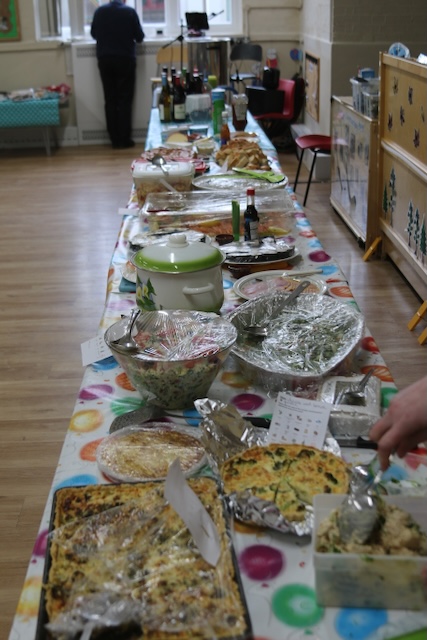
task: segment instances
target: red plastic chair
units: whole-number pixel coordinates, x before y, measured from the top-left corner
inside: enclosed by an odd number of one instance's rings
[[[277,89],[284,92],[284,102],[282,112],[269,112],[253,116],[255,120],[258,121],[270,139],[284,129],[283,125],[288,125],[294,123],[295,105],[295,96],[296,84],[295,80],[289,79],[280,79]]]
[[[303,205],[305,206],[307,199],[309,190],[318,153],[331,154],[331,146],[332,140],[331,136],[316,134],[310,134],[308,135],[301,136],[295,139],[296,147],[300,149],[300,154],[298,167],[294,184],[294,191],[296,191],[298,180],[303,159],[304,152],[306,149],[310,149],[314,155],[309,174]]]

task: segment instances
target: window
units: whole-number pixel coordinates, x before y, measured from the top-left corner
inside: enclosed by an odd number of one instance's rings
[[[165,4],[164,0],[142,0],[142,9],[143,19],[144,25],[148,25],[165,24]]]
[[[185,12],[204,12],[208,15],[209,30],[205,35],[212,36],[229,36],[242,34],[242,5],[241,0],[127,0],[127,5],[135,8],[142,22],[145,34],[147,39],[153,39],[161,35],[166,38],[174,38],[182,34],[187,35]],[[58,37],[67,40],[79,37],[89,36],[92,19],[95,9],[104,2],[100,0],[35,0],[37,11],[37,32],[39,38]]]

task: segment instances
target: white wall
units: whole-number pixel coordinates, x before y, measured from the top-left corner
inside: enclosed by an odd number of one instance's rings
[[[427,53],[426,27],[427,23],[427,0],[412,0],[403,4],[400,0],[357,0],[305,0],[301,18],[301,34],[303,50],[320,58],[320,105],[319,122],[314,121],[309,115],[305,113],[305,121],[312,132],[330,133],[330,96],[335,95],[347,96],[351,94],[350,78],[356,75],[358,67],[371,67],[378,70],[380,51],[387,51],[392,42],[402,42],[410,49],[412,57],[417,57],[420,52]]]
[[[243,0],[243,14],[244,34],[253,41],[262,45],[265,59],[268,48],[276,49],[278,60],[278,66],[282,77],[289,78],[300,71],[300,64],[291,59],[290,50],[300,47],[300,24],[303,0],[267,0],[263,2],[256,0]]]
[[[72,62],[74,78],[76,114],[79,144],[109,144],[109,138],[106,130],[104,108],[103,90],[97,64],[95,43],[77,43],[72,45]],[[150,78],[156,75],[157,70],[156,57],[157,46],[143,45],[138,47],[135,95],[133,110],[133,138],[137,141],[143,141],[147,131],[152,101],[152,92]]]

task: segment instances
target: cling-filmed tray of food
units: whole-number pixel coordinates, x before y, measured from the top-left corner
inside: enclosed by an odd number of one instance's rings
[[[288,184],[288,178],[284,175],[282,180],[278,182],[274,181],[270,181],[261,177],[256,177],[238,173],[221,173],[223,174],[204,175],[197,177],[193,180],[193,186],[201,190],[216,191],[221,191],[226,190],[235,194],[242,194],[246,195],[247,188],[251,187],[257,190],[273,190],[282,189]]]
[[[254,264],[291,259],[295,256],[297,250],[295,245],[290,245],[283,240],[267,237],[257,243],[245,242],[231,243],[221,247],[222,252],[226,255],[225,263],[230,265],[239,264]]]
[[[129,426],[104,438],[97,448],[96,457],[99,468],[111,480],[119,482],[137,482],[152,481],[166,478],[170,464],[178,457],[182,468],[185,475],[192,475],[202,467],[205,462],[205,450],[200,441],[200,433],[198,429],[154,422],[149,422],[142,425]]]
[[[126,638],[130,640],[183,640],[196,638],[200,640],[245,640],[251,638],[251,627],[231,540],[224,503],[215,480],[205,477],[189,480],[188,484],[208,512],[218,533],[220,545],[219,559],[214,566],[205,560],[186,525],[164,497],[165,482],[71,487],[58,490],[54,497],[47,559],[36,640],[73,638]]]
[[[272,393],[285,389],[306,389],[321,383],[324,378],[335,371],[350,369],[351,361],[364,334],[365,327],[363,317],[354,307],[318,294],[308,294],[299,296],[290,306],[281,307],[288,294],[281,292],[273,292],[249,300],[228,315],[228,319],[235,325],[239,333],[232,350],[245,376],[259,384]],[[262,340],[254,339],[243,329],[248,326],[261,325],[268,323],[268,333]]]
[[[148,224],[151,232],[156,232],[170,228],[176,229],[180,228],[191,229],[214,237],[222,233],[232,233],[232,199],[236,200],[240,204],[241,216],[241,231],[243,235],[243,212],[246,206],[246,194],[236,195],[222,191],[220,192],[190,192],[163,194],[149,194],[140,214],[141,219]],[[261,236],[270,236],[281,237],[290,233],[293,228],[293,214],[295,210],[295,202],[285,190],[275,191],[261,191],[256,192],[257,209],[260,215],[260,224],[259,229]]]
[[[254,298],[261,295],[275,291],[281,291],[289,293],[294,290],[303,279],[308,280],[311,284],[301,293],[325,293],[327,289],[326,282],[321,278],[317,276],[304,276],[298,277],[298,273],[294,278],[292,275],[284,275],[283,270],[270,270],[272,271],[260,272],[243,277],[234,284],[234,291],[241,297],[247,300]]]
[[[185,192],[164,194],[160,193],[149,194],[141,212],[142,215],[155,214],[175,214],[177,221],[181,216],[189,214],[203,216],[209,214],[231,214],[232,208],[230,195],[223,192],[213,192],[205,193],[189,191]],[[256,192],[256,203],[258,211],[262,213],[272,212],[285,213],[293,213],[295,209],[295,200],[284,190],[271,192],[261,189]],[[242,214],[246,205],[246,194],[236,198],[240,205]]]

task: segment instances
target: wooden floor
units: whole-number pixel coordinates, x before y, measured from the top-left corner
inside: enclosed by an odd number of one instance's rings
[[[80,344],[96,335],[103,309],[107,272],[120,224],[118,209],[126,205],[131,185],[130,161],[143,149],[113,151],[106,147],[68,148],[57,150],[50,158],[42,150],[0,153],[0,282],[0,433],[1,443],[0,493],[0,640],[7,638],[45,503],[83,375]],[[374,260],[363,263],[363,253],[355,238],[329,204],[329,183],[312,185],[306,209],[309,218],[325,250],[337,259],[349,281],[358,303],[399,388],[413,382],[426,371],[426,345],[420,346],[416,339],[426,325],[423,320],[413,333],[405,327],[422,302],[390,262]],[[282,165],[291,182],[297,168],[293,154],[280,154]],[[305,186],[301,184],[297,192],[301,201]]]

